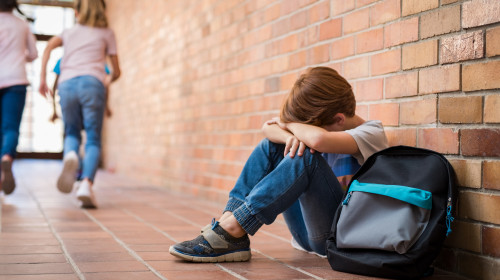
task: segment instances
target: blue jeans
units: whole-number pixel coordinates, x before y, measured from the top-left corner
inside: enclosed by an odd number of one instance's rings
[[[292,158],[283,155],[285,145],[272,143],[267,139],[263,139],[253,151],[245,165],[239,178],[229,195],[229,200],[224,211],[231,211],[239,223],[248,234],[253,235],[264,224],[271,224],[279,214],[283,213],[286,222],[293,237],[304,249],[324,255],[326,254],[326,240],[330,231],[336,209],[342,199],[343,192],[337,179],[330,167],[320,153],[311,153],[307,148],[302,157],[296,156]]]
[[[92,76],[79,76],[66,81],[58,85],[65,132],[64,147],[64,155],[71,151],[78,153],[81,142],[81,132],[83,128],[86,133],[85,155],[81,162],[82,173],[81,178],[93,181],[97,170],[101,152],[101,135],[103,119],[105,107],[105,88],[101,81]]]
[[[18,144],[19,130],[26,99],[26,85],[18,85],[0,89],[1,111],[1,132],[0,136],[1,142],[1,156],[10,155],[13,159],[16,154],[16,149]]]

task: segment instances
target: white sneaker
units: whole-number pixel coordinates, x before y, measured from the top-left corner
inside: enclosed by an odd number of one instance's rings
[[[57,187],[61,192],[66,193],[70,193],[76,180],[76,172],[79,166],[79,162],[78,155],[73,151],[67,153],[64,157],[63,162],[63,169],[58,179],[57,183]]]
[[[94,194],[92,190],[92,187],[87,180],[85,180],[80,183],[78,188],[76,192],[77,199],[81,201],[81,207],[84,208],[97,208],[97,203],[96,205]]]
[[[327,258],[327,256],[326,255],[322,255],[317,253],[313,251],[309,251],[305,249],[292,237],[291,242],[292,247],[298,250],[306,252],[310,254],[314,254],[322,258]]]

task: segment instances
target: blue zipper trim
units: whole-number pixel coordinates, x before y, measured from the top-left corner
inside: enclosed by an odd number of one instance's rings
[[[350,193],[354,191],[364,192],[382,195],[394,198],[417,206],[426,209],[430,210],[432,207],[432,193],[421,189],[404,186],[396,185],[390,185],[371,183],[362,183],[355,179],[351,184],[349,188],[349,194],[343,202],[344,205],[347,205],[350,197]]]

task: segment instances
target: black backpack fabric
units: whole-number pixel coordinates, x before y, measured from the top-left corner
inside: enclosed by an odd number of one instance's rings
[[[451,230],[450,225],[453,220],[451,215],[455,200],[455,175],[452,167],[445,157],[435,151],[405,146],[398,146],[385,149],[370,156],[354,176],[344,197],[344,201],[337,209],[327,244],[327,256],[332,269],[339,271],[370,276],[398,279],[418,279],[427,275],[431,269],[431,265],[439,253],[446,237]],[[420,229],[413,234],[413,241],[401,241],[394,245],[385,244],[387,239],[393,239],[392,233],[382,231],[404,232],[408,225],[397,221],[406,221],[404,214],[427,219],[423,226],[416,226]],[[389,237],[376,236],[379,230]],[[397,197],[402,193],[404,198],[410,195],[410,199]],[[394,219],[383,214],[395,215]],[[389,207],[381,210],[377,207]],[[398,194],[392,196],[393,191]],[[364,243],[373,243],[368,246]]]

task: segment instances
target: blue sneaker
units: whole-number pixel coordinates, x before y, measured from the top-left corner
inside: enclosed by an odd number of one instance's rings
[[[193,240],[181,242],[170,247],[169,252],[173,255],[187,261],[194,262],[238,262],[247,261],[251,259],[250,242],[247,233],[245,236],[238,238],[233,237],[222,228],[219,224],[219,222],[212,222],[212,226],[203,228],[202,234]]]

